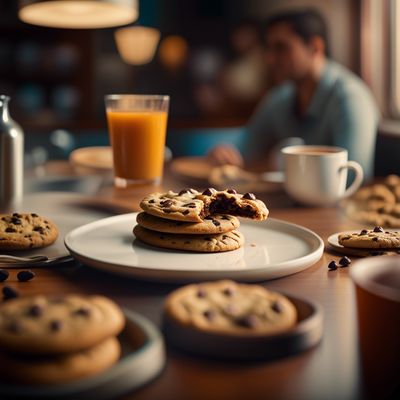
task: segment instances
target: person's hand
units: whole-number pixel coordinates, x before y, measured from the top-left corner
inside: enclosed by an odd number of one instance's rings
[[[223,165],[228,164],[238,166],[243,166],[243,158],[239,151],[234,147],[230,145],[217,145],[208,152],[207,157],[213,165]]]

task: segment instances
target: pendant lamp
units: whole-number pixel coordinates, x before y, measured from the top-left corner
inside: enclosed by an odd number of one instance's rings
[[[138,17],[138,4],[137,0],[19,0],[19,18],[23,21],[30,24],[49,27],[77,29],[104,28],[125,25],[134,22]]]

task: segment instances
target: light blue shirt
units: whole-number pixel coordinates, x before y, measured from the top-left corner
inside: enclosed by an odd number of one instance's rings
[[[327,61],[320,80],[309,107],[304,116],[300,117],[295,112],[296,91],[293,82],[285,83],[274,89],[265,97],[249,122],[247,128],[247,143],[245,149],[245,157],[250,159],[259,158],[266,155],[272,144],[288,137],[302,137],[306,144],[339,146],[347,149],[349,153],[349,159],[356,161],[361,164],[366,178],[373,176],[374,158],[379,111],[370,91],[364,82],[354,74],[344,67],[332,61]]]

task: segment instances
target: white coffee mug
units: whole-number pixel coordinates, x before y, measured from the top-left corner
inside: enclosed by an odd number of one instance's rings
[[[314,206],[326,206],[333,205],[341,199],[351,195],[361,186],[363,179],[363,171],[361,166],[355,161],[348,161],[348,153],[346,149],[338,147],[328,146],[320,146],[302,145],[300,146],[289,146],[282,149],[284,161],[285,181],[285,188],[288,194],[294,199],[302,204]],[[355,178],[350,187],[346,189],[347,175],[348,169],[354,170],[355,174]]]

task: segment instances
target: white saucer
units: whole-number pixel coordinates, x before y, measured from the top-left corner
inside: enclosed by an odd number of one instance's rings
[[[239,229],[244,234],[246,242],[242,248],[234,251],[207,254],[157,248],[142,243],[133,236],[132,230],[136,222],[136,212],[103,219],[75,229],[66,236],[65,245],[73,257],[83,263],[96,268],[123,275],[148,280],[178,282],[187,282],[211,279],[234,279],[242,281],[256,281],[274,279],[301,271],[317,262],[322,255],[324,247],[322,239],[312,231],[297,225],[273,219],[261,222],[242,221]]]

